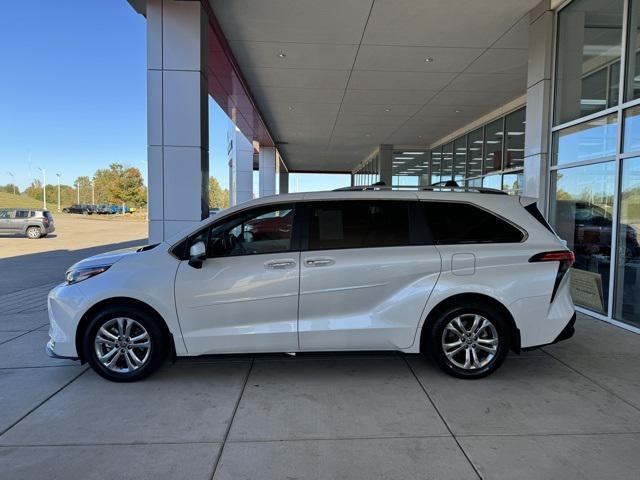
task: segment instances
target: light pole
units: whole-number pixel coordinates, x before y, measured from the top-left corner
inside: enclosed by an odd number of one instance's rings
[[[95,178],[93,178],[91,183],[92,187],[92,205],[95,205]]]
[[[58,173],[56,173],[57,179],[57,185],[58,203],[58,212],[62,211],[61,210],[60,191],[60,174]]]
[[[39,167],[37,168],[42,172],[43,178],[43,209],[45,210],[47,209],[46,202],[46,170]]]
[[[76,180],[77,194],[77,204],[80,204],[80,184],[78,180]]]
[[[13,173],[8,171],[7,173],[12,177],[13,192],[14,196],[16,193],[15,176]]]

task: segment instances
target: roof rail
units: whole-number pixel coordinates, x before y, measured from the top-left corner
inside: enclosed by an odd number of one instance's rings
[[[465,187],[443,186],[428,186],[424,187],[405,187],[396,190],[408,190],[427,191],[446,192],[473,193],[508,195],[508,193],[504,191],[492,188],[478,187]],[[353,186],[334,189],[333,191],[391,191],[393,187],[378,185],[369,185],[367,186]]]

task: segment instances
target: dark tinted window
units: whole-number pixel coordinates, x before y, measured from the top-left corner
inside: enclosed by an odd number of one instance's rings
[[[311,205],[309,211],[309,249],[313,250],[380,247],[409,245],[409,224],[407,203],[400,201],[343,201],[341,202],[325,202]]]
[[[473,205],[465,203],[443,202],[425,202],[425,213],[433,238],[437,244],[484,243],[507,243],[520,242],[523,238],[523,233],[518,229],[509,223],[495,215],[485,210]]]
[[[17,210],[15,216],[15,218],[23,219],[29,217],[30,211],[26,210]]]

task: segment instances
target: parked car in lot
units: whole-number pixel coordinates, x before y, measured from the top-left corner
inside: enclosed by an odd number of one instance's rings
[[[152,373],[168,357],[231,353],[384,350],[430,353],[445,372],[461,378],[480,378],[498,369],[510,349],[517,352],[566,339],[573,334],[575,312],[569,291],[568,272],[574,257],[542,217],[533,199],[504,195],[499,191],[445,187],[422,191],[355,190],[283,195],[258,199],[228,209],[159,244],[98,255],[76,263],[66,272],[66,281],[49,292],[50,339],[46,347],[49,355],[86,361],[102,376],[113,381],[134,381]]]
[[[90,215],[94,213],[94,210],[91,205],[85,204],[74,204],[70,206],[64,208],[61,210],[65,213],[82,214],[86,214]]]
[[[49,211],[40,209],[5,209],[0,209],[0,233],[16,233],[25,234],[28,238],[35,239],[44,237],[55,230],[53,217]]]

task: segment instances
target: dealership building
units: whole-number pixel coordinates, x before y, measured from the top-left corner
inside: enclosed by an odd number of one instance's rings
[[[575,304],[591,315],[640,333],[640,14],[640,0],[458,0],[454,1],[416,0],[128,0],[132,7],[147,20],[149,235],[156,242],[208,216],[209,141],[209,98],[213,98],[237,127],[229,142],[231,204],[252,199],[254,171],[259,176],[259,196],[287,193],[290,172],[349,173],[354,186],[383,182],[396,188],[413,188],[450,180],[472,187],[489,187],[536,198],[551,224],[577,255],[571,282]]]

